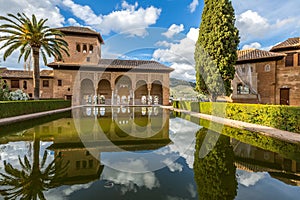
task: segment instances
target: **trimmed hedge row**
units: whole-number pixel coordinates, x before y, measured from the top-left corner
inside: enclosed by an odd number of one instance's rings
[[[276,128],[283,130],[300,133],[300,107],[289,106],[273,105],[251,104],[228,103],[196,102],[178,101],[173,102],[173,107],[211,115],[242,121],[257,124],[268,126]]]
[[[0,101],[0,118],[4,118],[21,115],[34,113],[52,110],[70,107],[71,105],[71,101],[61,100],[33,100],[31,101]]]

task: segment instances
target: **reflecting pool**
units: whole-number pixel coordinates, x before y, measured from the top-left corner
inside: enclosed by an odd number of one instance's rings
[[[299,199],[300,191],[300,149],[299,145],[263,137],[255,133],[239,130],[180,114],[156,107],[84,107],[75,109],[70,112],[11,125],[0,127],[0,199],[35,199],[143,199],[160,199],[175,200],[198,199]]]

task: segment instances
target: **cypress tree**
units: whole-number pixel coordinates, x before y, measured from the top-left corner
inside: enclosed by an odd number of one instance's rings
[[[239,34],[238,30],[235,26],[235,17],[233,8],[230,0],[204,0],[205,4],[202,15],[202,19],[199,31],[199,37],[197,42],[194,57],[195,55],[196,69],[196,90],[201,93],[205,94],[209,94],[212,101],[216,101],[216,98],[221,95],[225,95],[229,96],[232,92],[231,87],[231,81],[234,77],[235,71],[234,65],[237,59],[237,50],[239,42]]]

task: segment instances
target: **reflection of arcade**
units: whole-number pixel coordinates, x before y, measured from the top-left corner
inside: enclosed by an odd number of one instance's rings
[[[300,186],[300,163],[294,160],[288,159],[279,154],[256,147],[248,144],[242,143],[236,140],[232,139],[232,144],[234,148],[235,158],[237,168],[248,171],[255,172],[268,172],[271,176],[284,182],[291,185],[295,185]]]
[[[62,121],[58,120],[49,125],[48,129],[54,133],[57,132],[55,127],[59,127],[59,132],[53,137],[54,143],[48,149],[54,150],[56,155],[62,158],[64,162],[69,162],[69,167],[67,175],[61,182],[61,184],[71,184],[88,182],[94,180],[99,179],[103,169],[101,162],[101,152],[132,151],[136,151],[153,150],[158,149],[170,143],[169,134],[169,112],[156,107],[134,108],[120,107],[112,109],[108,108],[93,107],[91,108],[84,108],[78,111],[82,117],[80,125],[83,131],[77,133],[73,119],[66,119]],[[100,132],[95,132],[95,126],[101,127]],[[96,122],[92,125],[90,123],[90,121]],[[85,140],[82,142],[82,137]],[[65,120],[68,120],[67,124]]]

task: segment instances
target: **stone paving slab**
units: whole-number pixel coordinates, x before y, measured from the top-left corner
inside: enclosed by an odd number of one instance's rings
[[[174,108],[170,106],[161,106],[164,108],[187,114],[191,116],[207,120],[226,125],[232,127],[236,128],[250,131],[262,134],[263,135],[292,143],[300,143],[300,134],[298,133],[291,132],[278,129],[271,127],[255,124],[239,121],[220,117],[204,114],[185,110]]]

